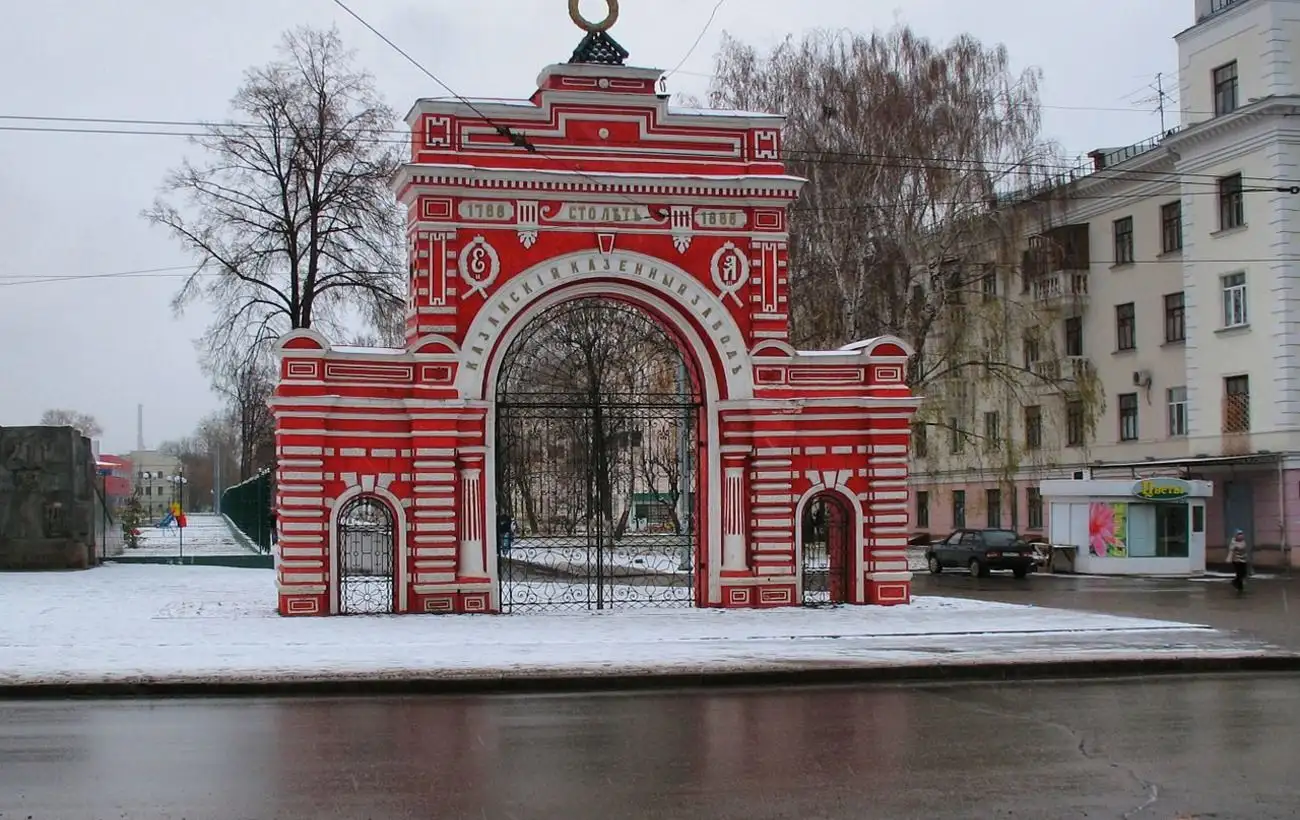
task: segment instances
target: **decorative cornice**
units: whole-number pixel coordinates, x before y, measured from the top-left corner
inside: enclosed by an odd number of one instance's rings
[[[1238,109],[1231,113],[1193,124],[1175,133],[1165,140],[1161,147],[1172,150],[1179,147],[1200,143],[1216,138],[1232,130],[1255,124],[1269,117],[1284,116],[1293,116],[1300,112],[1300,96],[1287,95],[1285,96],[1270,96]]]
[[[531,191],[562,195],[577,193],[661,196],[683,196],[746,197],[794,200],[806,182],[804,178],[788,175],[684,175],[562,171],[538,169],[498,169],[446,164],[412,164],[404,165],[394,176],[391,185],[399,193],[413,185],[518,191]]]

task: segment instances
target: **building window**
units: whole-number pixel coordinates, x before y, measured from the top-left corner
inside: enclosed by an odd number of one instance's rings
[[[1030,406],[1025,408],[1025,437],[1027,449],[1032,451],[1042,449],[1042,415],[1040,406]]]
[[[1185,320],[1185,297],[1183,292],[1164,295],[1165,329],[1165,343],[1184,342],[1186,337]]]
[[[1238,81],[1237,62],[1233,61],[1213,70],[1212,76],[1214,103],[1214,112],[1217,117],[1235,111],[1238,106]]]
[[[1188,433],[1187,396],[1187,390],[1185,386],[1169,388],[1167,392],[1168,418],[1168,433],[1170,437],[1185,437]]]
[[[1242,327],[1248,324],[1248,313],[1246,279],[1245,274],[1240,272],[1222,276],[1223,324],[1224,328]]]
[[[1119,265],[1130,264],[1134,262],[1133,217],[1124,217],[1114,222],[1114,264]]]
[[[950,436],[950,451],[953,455],[963,453],[965,437],[958,424],[958,419],[955,417],[950,417],[948,421]]]
[[[1040,490],[1034,487],[1028,487],[1026,491],[1027,521],[1027,525],[1030,530],[1041,530],[1043,527],[1043,502]]]
[[[1138,440],[1138,397],[1136,392],[1118,395],[1119,421],[1119,440],[1123,442]]]
[[[1070,356],[1083,356],[1083,332],[1082,317],[1070,317],[1065,320],[1065,355]]]
[[[1224,378],[1224,392],[1223,433],[1245,433],[1250,431],[1250,396],[1249,377],[1245,375]]]
[[[919,528],[927,528],[930,526],[929,513],[929,491],[918,491],[916,494],[916,526]]]
[[[1033,338],[1026,338],[1023,342],[1023,353],[1025,370],[1031,373],[1037,372],[1037,368],[1040,358],[1040,345],[1038,340]]]
[[[1136,349],[1135,336],[1135,304],[1131,302],[1117,305],[1115,309],[1117,341],[1117,351],[1127,351]]]
[[[1085,440],[1085,419],[1083,401],[1073,400],[1067,403],[1066,407],[1067,447],[1083,447]]]
[[[997,296],[997,279],[996,272],[991,269],[982,274],[981,283],[982,297],[984,302],[990,302],[995,300]]]
[[[1162,253],[1170,253],[1179,251],[1183,248],[1181,201],[1174,201],[1161,206],[1162,240]]]
[[[928,453],[928,446],[927,427],[924,423],[918,422],[913,424],[912,429],[912,450],[914,457],[921,458],[927,457]]]
[[[952,492],[953,515],[953,521],[954,529],[962,529],[966,527],[966,494],[964,490],[956,490]]]
[[[1218,196],[1220,224],[1220,230],[1228,230],[1245,226],[1244,211],[1244,195],[1241,173],[1218,179]]]
[[[990,450],[994,449],[1000,445],[1000,420],[998,412],[986,412],[984,415],[985,448]]]
[[[986,489],[986,526],[989,528],[1001,528],[1002,524],[1002,502],[1000,489]]]

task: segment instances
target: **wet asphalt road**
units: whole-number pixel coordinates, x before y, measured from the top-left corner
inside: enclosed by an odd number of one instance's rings
[[[584,696],[315,700],[204,700],[0,703],[0,820],[156,820],[479,818],[727,820],[909,818],[1293,818],[1300,814],[1300,785],[1294,757],[1300,735],[1300,676],[1125,680],[1071,684],[783,690]]]
[[[1300,573],[1249,580],[1245,595],[1238,595],[1225,578],[1181,579],[1035,575],[1017,581],[1010,573],[996,573],[986,578],[974,579],[963,573],[948,573],[938,576],[915,573],[913,591],[915,595],[970,598],[1203,624],[1300,652]]]

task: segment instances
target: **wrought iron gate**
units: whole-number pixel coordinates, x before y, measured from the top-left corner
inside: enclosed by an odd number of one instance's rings
[[[843,500],[827,492],[812,498],[805,507],[802,522],[802,572],[803,604],[810,606],[844,603],[848,601],[851,566],[850,512]]]
[[[502,610],[532,609],[691,606],[696,598],[700,398],[676,341],[650,317],[630,305],[607,299],[580,299],[554,307],[532,321],[507,350],[496,388],[496,487],[498,547]]]
[[[350,501],[339,515],[337,531],[338,543],[337,557],[339,584],[339,614],[365,614],[390,613],[394,611],[394,580],[395,552],[393,516],[387,505],[373,497],[362,496]]]

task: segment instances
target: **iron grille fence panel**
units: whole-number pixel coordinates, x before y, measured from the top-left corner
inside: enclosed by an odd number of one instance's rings
[[[390,613],[394,611],[394,524],[392,514],[384,503],[372,497],[363,496],[350,501],[338,518],[339,610],[341,614],[369,614]]]
[[[590,609],[692,605],[695,601],[700,401],[677,344],[657,323],[637,309],[611,300],[585,299],[563,304],[534,320],[507,352],[498,385],[496,414],[498,563],[503,610]]]

